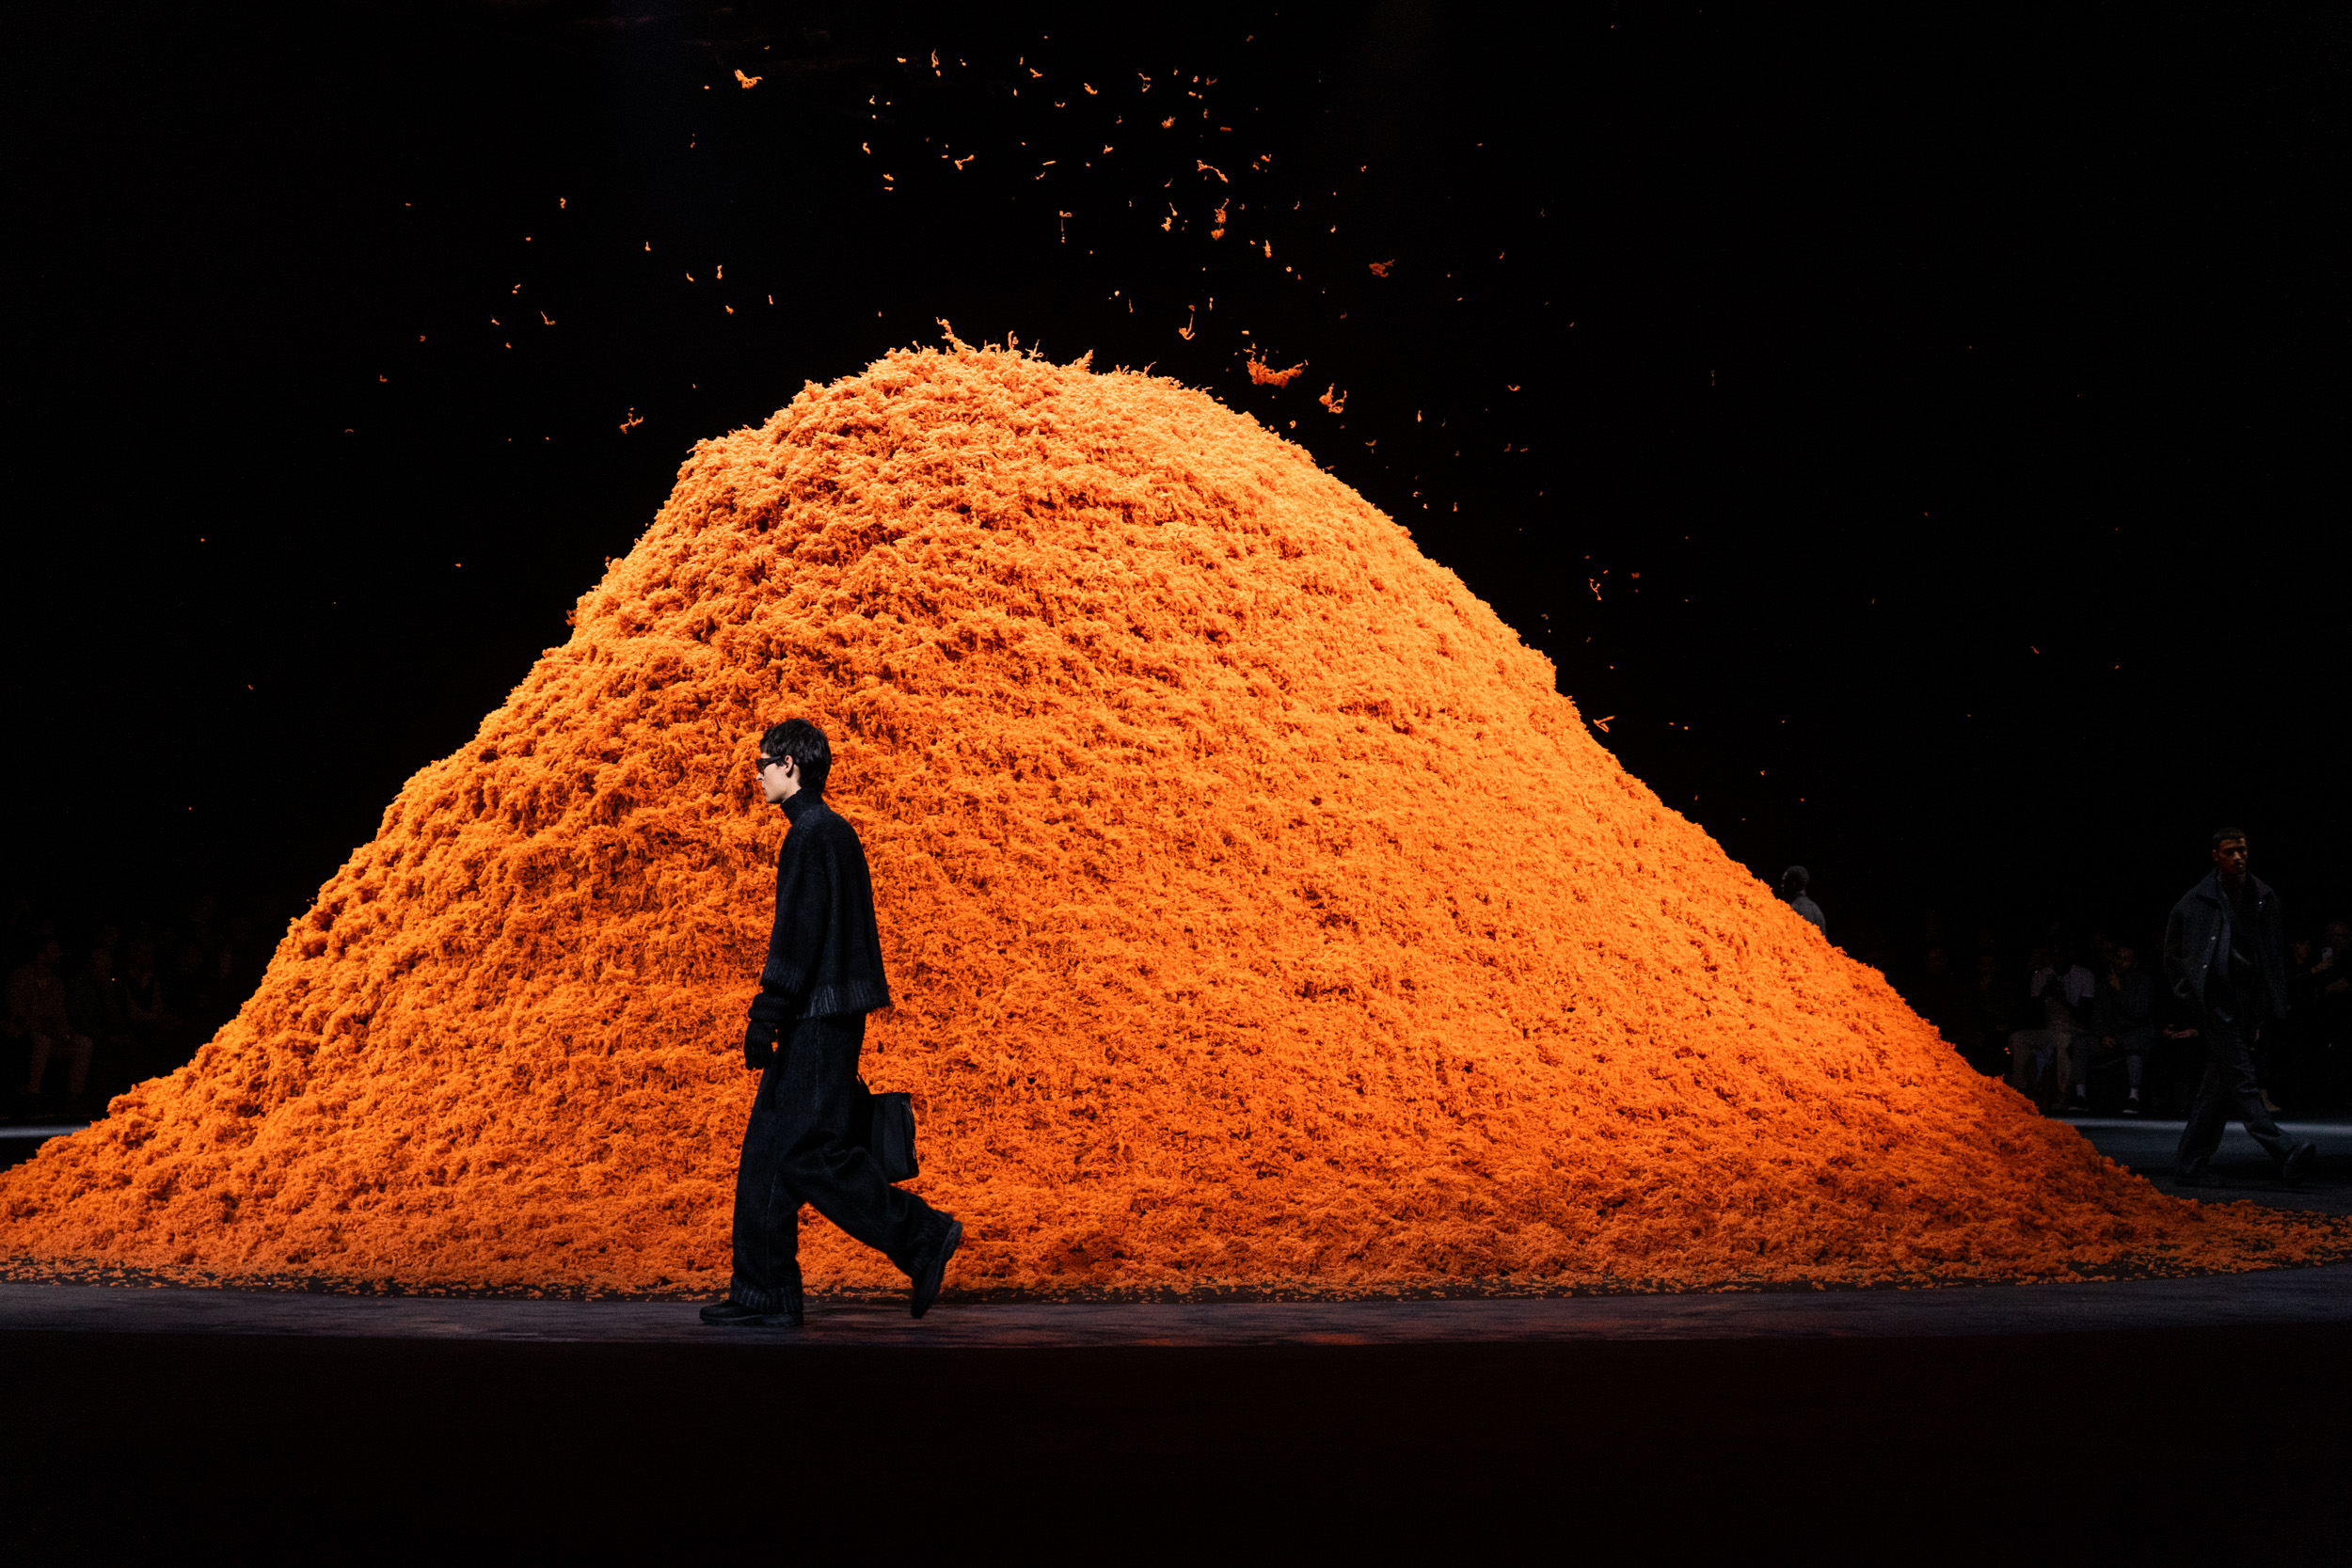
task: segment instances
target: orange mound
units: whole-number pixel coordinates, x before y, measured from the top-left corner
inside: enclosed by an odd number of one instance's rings
[[[836,739],[834,801],[865,835],[898,1006],[872,1022],[866,1078],[915,1093],[928,1196],[966,1220],[961,1287],[1362,1287],[1509,1275],[1514,1284],[2044,1275],[2090,1266],[2228,1267],[2316,1256],[2337,1244],[2326,1222],[2167,1199],[1969,1069],[1868,970],[1830,946],[1589,737],[1551,669],[1391,521],[1253,420],[1168,381],[960,346],[892,356],[693,453],[656,522],[469,745],[418,773],[281,943],[257,994],[186,1069],[117,1099],[106,1120],[0,1178],[0,1246],[24,1259],[468,1283],[707,1289],[726,1275],[731,1173],[753,1081],[739,1066],[739,1023],[764,949],[781,818],[759,802],[748,764],[768,722],[813,715]],[[806,1248],[813,1284],[885,1284],[888,1265],[820,1226]]]

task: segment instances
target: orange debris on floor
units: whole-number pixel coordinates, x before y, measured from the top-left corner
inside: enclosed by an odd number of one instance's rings
[[[2169,1199],[1968,1067],[1869,970],[1834,948],[1604,752],[1554,685],[1554,671],[1391,520],[1253,420],[1173,382],[950,342],[803,392],[766,424],[698,445],[656,522],[469,743],[417,773],[279,945],[257,994],[188,1067],[115,1100],[106,1119],[0,1177],[0,1249],[10,1260],[449,1284],[708,1291],[726,1277],[731,1173],[752,1086],[739,1036],[767,936],[780,815],[761,804],[749,766],[764,725],[807,714],[834,738],[834,801],[865,837],[898,1006],[872,1021],[866,1078],[915,1095],[926,1196],[966,1222],[954,1288],[1364,1291],[1471,1279],[1522,1287],[2062,1276],[2087,1270],[2240,1268],[2341,1254],[2336,1221]],[[818,1225],[805,1250],[815,1286],[894,1284],[881,1259]]]

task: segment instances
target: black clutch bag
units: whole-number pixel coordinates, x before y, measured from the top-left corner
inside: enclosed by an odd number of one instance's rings
[[[859,1099],[852,1114],[851,1141],[866,1148],[882,1169],[887,1181],[895,1183],[910,1180],[920,1174],[914,1145],[914,1128],[910,1094],[903,1092],[872,1093],[861,1078],[858,1082]]]

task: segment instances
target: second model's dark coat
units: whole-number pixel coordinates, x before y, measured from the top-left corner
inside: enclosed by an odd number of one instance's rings
[[[2163,945],[2164,968],[2173,994],[2194,1017],[2210,1012],[2215,993],[2231,991],[2230,953],[2236,920],[2217,867],[2178,902],[2168,918]],[[2288,1007],[2288,996],[2284,962],[2283,920],[2280,901],[2273,889],[2249,875],[2247,879],[2248,930],[2234,931],[2234,942],[2251,969],[2250,984],[2260,994],[2232,998],[2239,1008],[2255,1007],[2258,1018],[2279,1019]],[[2241,1025],[2256,1020],[2238,1017]]]
[[[793,1021],[865,1013],[890,1006],[867,864],[855,831],[814,791],[804,789],[786,800],[782,807],[790,826],[778,858],[775,911],[771,944],[750,1016],[753,1033],[771,1041]]]

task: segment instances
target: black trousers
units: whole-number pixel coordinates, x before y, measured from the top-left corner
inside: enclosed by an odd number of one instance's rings
[[[2208,1018],[2199,1021],[2200,1034],[2206,1049],[2204,1073],[2187,1116],[2176,1153],[2176,1170],[2184,1175],[2203,1170],[2218,1147],[2227,1121],[2233,1114],[2275,1163],[2281,1165],[2293,1144],[2278,1127],[2265,1105],[2258,1081],[2251,1044],[2236,1025]]]
[[[797,1021],[766,1069],[746,1128],[737,1180],[733,1229],[733,1275],[727,1297],[738,1304],[769,1312],[801,1309],[801,1279],[797,1250],[800,1210],[806,1203],[850,1236],[881,1252],[910,1276],[930,1259],[946,1233],[949,1220],[916,1196],[890,1185],[866,1148],[848,1141],[851,1113],[859,1096],[858,1067],[866,1020],[861,1015]]]

